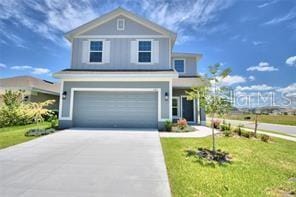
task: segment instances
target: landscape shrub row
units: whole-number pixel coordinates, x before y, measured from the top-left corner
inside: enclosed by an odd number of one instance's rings
[[[264,142],[268,142],[272,139],[271,138],[270,136],[265,134],[259,135],[256,136],[254,132],[245,130],[245,129],[240,128],[243,126],[241,125],[240,125],[236,127],[232,127],[230,123],[226,123],[224,120],[221,125],[221,121],[217,120],[214,120],[212,123],[213,127],[222,131],[222,132],[225,137],[231,137],[236,136],[248,138],[258,138],[258,137]]]

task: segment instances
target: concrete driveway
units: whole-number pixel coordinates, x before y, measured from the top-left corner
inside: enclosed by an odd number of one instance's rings
[[[149,130],[144,131],[122,130],[66,130],[60,132],[5,149],[0,150],[0,196],[26,196],[31,197],[38,196],[73,197],[80,196],[84,197],[93,196],[130,196],[128,197],[137,196],[159,196],[163,197],[170,196],[170,191],[166,169],[158,133],[157,131]]]

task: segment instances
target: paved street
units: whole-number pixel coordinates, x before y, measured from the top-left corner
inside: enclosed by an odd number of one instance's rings
[[[258,128],[259,130],[276,131],[280,132],[294,136],[296,136],[296,126],[281,125],[277,124],[261,123],[259,121]],[[232,125],[236,125],[236,126],[243,123],[244,127],[250,128],[254,128],[254,126],[255,126],[253,122],[246,121],[232,120],[227,120],[227,122],[231,122]]]

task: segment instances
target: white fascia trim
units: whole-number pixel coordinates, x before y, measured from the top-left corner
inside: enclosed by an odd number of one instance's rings
[[[88,81],[101,82],[107,81],[109,82],[114,81],[127,82],[125,81],[132,82],[138,82],[142,81],[149,82],[168,82],[172,79],[170,78],[65,78],[64,81]]]
[[[105,91],[112,92],[116,92],[116,91],[120,92],[124,91],[125,92],[157,92],[158,94],[158,122],[163,121],[166,119],[162,119],[161,116],[161,89],[159,88],[71,88],[70,107],[69,117],[62,117],[62,115],[60,116],[59,117],[60,120],[72,120],[73,118],[73,111],[74,97],[75,91],[98,91],[96,92],[102,91],[107,92]],[[59,106],[62,107],[62,105]],[[62,92],[61,95],[62,97]],[[61,112],[60,113],[61,115]]]
[[[113,38],[133,38],[137,39],[154,38],[170,38],[169,36],[157,35],[79,35],[81,36],[76,36],[73,38],[83,38],[96,39]]]
[[[104,15],[85,24],[78,27],[73,30],[66,33],[66,37],[72,41],[72,38],[76,36],[74,35],[81,34],[80,35],[90,30],[107,22],[117,17],[122,15],[129,19],[137,22],[142,25],[159,33],[163,35],[166,35],[171,37],[176,38],[176,34],[158,25],[151,22],[146,19],[134,15],[124,10],[120,9],[113,11]]]
[[[52,75],[56,78],[65,79],[70,79],[77,78],[81,79],[86,78],[86,79],[97,78],[112,78],[117,79],[115,78],[128,79],[139,79],[148,78],[152,79],[171,78],[178,78],[178,73],[162,74],[164,73],[146,73],[148,74],[135,73],[125,74],[127,73],[121,74],[106,74],[103,73],[99,74],[56,74]]]

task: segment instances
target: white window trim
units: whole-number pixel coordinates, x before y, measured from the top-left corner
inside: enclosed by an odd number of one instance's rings
[[[177,99],[177,116],[174,116],[172,113],[172,117],[175,118],[180,118],[180,97],[174,96],[173,95],[172,100],[175,99]],[[171,107],[173,108],[173,103]]]
[[[193,108],[194,115],[193,113],[194,118],[193,116],[193,121],[186,121],[189,123],[196,123],[196,99],[194,99],[193,102],[193,106],[194,110]],[[181,95],[181,118],[183,118],[183,105],[182,107],[183,104],[182,99],[188,97],[185,95]]]
[[[173,58],[173,66],[175,70],[179,73],[183,74],[186,73],[186,59],[184,58]],[[177,71],[175,68],[175,60],[180,60],[184,61],[184,71],[182,72]]]
[[[125,29],[125,19],[121,18],[117,19],[117,30],[120,31],[124,31]],[[119,24],[121,23],[120,22],[122,22],[123,26],[121,29]]]
[[[102,39],[91,39],[89,40],[88,41],[88,64],[104,64],[104,58],[103,60],[104,54],[104,47],[105,49],[104,45],[104,41],[106,40]],[[90,62],[90,52],[102,52],[102,61],[100,62]],[[91,51],[90,46],[92,41],[101,41],[102,43],[102,51]]]
[[[137,58],[138,56],[137,60],[137,64],[147,64],[145,65],[153,64],[153,39],[139,39],[135,40],[137,41]],[[151,57],[150,62],[139,62],[139,52],[150,52],[148,51],[139,51],[139,42],[142,41],[150,41],[151,43],[151,51],[150,49]]]

